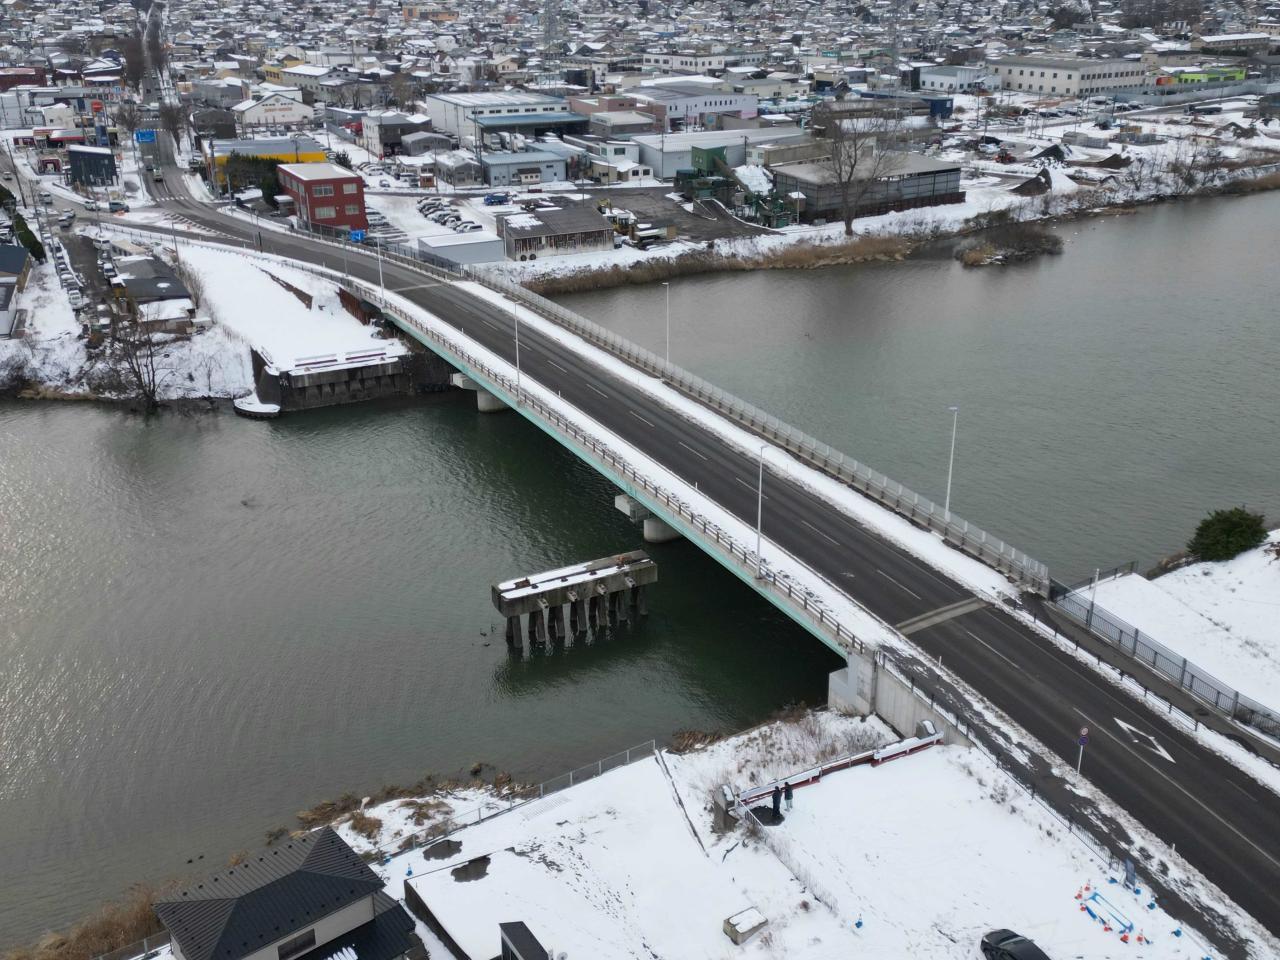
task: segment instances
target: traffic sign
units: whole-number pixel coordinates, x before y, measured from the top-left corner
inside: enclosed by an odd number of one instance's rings
[[[134,135],[136,143],[156,143],[156,130],[152,129],[140,129],[135,131]]]
[[[366,237],[366,231],[362,230],[353,230],[355,229],[349,231],[349,238],[352,242],[359,243],[363,242]]]

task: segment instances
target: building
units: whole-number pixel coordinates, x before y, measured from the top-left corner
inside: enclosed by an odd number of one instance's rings
[[[381,879],[330,827],[277,843],[202,881],[154,904],[155,913],[172,937],[171,949],[176,960],[323,960],[330,957],[351,957],[360,960],[398,960],[409,953],[421,953],[412,918],[384,891]]]
[[[420,156],[432,153],[446,152],[452,149],[452,142],[449,136],[428,131],[405,134],[400,140],[400,154],[408,156]]]
[[[505,247],[502,239],[490,231],[476,231],[458,234],[450,233],[420,237],[417,242],[420,253],[431,262],[443,261],[454,265],[498,262],[505,258]]]
[[[280,93],[273,93],[266,96],[244,100],[229,108],[235,117],[238,133],[246,136],[256,130],[280,130],[297,129],[313,120],[313,111],[300,100]]]
[[[190,293],[170,266],[154,256],[142,254],[115,258],[117,273],[110,279],[113,292],[128,314],[150,329],[177,332],[188,330],[195,315],[196,307]]]
[[[906,152],[894,155],[894,159],[869,188],[861,199],[855,215],[860,216],[963,201],[964,195],[960,188],[961,169],[960,164]],[[835,180],[831,163],[820,161],[778,165],[773,169],[775,193],[793,199],[797,193],[803,196],[803,218],[807,220],[818,218],[833,219],[841,216],[842,205],[839,187]]]
[[[375,156],[386,157],[399,152],[405,136],[429,131],[431,123],[429,116],[421,114],[408,114],[393,110],[369,111],[362,120],[362,135],[364,147]]]
[[[971,92],[983,86],[982,82],[987,75],[987,70],[981,66],[963,65],[943,66],[921,67],[919,74],[919,88],[925,92],[966,93]]]
[[[325,148],[309,136],[295,135],[286,137],[261,139],[206,140],[203,146],[207,177],[211,185],[220,189],[225,187],[225,175],[221,172],[232,155],[236,156],[299,163],[324,162],[326,158]]]
[[[585,117],[569,111],[566,99],[522,91],[498,91],[494,92],[433,94],[423,98],[433,131],[447,133],[455,137],[474,136],[481,130],[548,127],[570,120],[579,124],[585,124]]]
[[[688,51],[673,53],[650,51],[643,55],[643,65],[652,70],[677,73],[702,74],[725,70],[726,58],[724,54],[705,54]]]
[[[86,186],[105,186],[117,183],[117,170],[114,156],[110,148],[75,144],[67,146],[68,170],[71,183]]]
[[[484,182],[492,186],[524,186],[547,182],[565,181],[567,177],[567,165],[564,157],[548,151],[530,150],[526,151],[493,151],[482,153],[479,161],[484,173]]]
[[[324,91],[324,81],[334,73],[331,67],[310,64],[300,64],[280,70],[280,82],[299,88],[304,94],[315,98]]]
[[[730,90],[709,88],[705,83],[655,85],[632,91],[643,112],[651,114],[669,130],[706,125],[709,115],[731,113],[747,119],[755,117],[758,112],[758,99],[755,95],[736,93]]]
[[[282,164],[276,169],[281,189],[294,200],[295,209],[300,220],[311,225],[337,230],[367,230],[368,224],[363,192],[364,180],[351,171],[332,163],[316,163]]]
[[[25,248],[17,244],[0,244],[0,283],[12,285],[19,292],[24,290],[29,276],[31,261],[30,255]]]
[[[588,125],[588,132],[599,137],[614,139],[649,133],[659,132],[659,124],[653,115],[637,111],[602,111],[591,114]]]
[[[808,134],[799,132],[789,135],[783,131],[765,128],[723,131],[710,131],[664,135],[644,135],[631,138],[640,146],[639,161],[652,169],[655,176],[661,179],[673,179],[678,170],[693,168],[693,147],[711,148],[726,147],[724,159],[730,167],[745,164],[747,150],[752,144],[804,142],[810,139]]]
[[[1243,33],[1210,35],[1193,38],[1191,42],[1192,48],[1203,52],[1244,54],[1265,53],[1278,43],[1277,38],[1266,32]]]
[[[1065,97],[1077,97],[1116,91],[1135,90],[1147,85],[1147,70],[1140,61],[1030,57],[1008,57],[989,62],[988,69],[1004,89]]]
[[[538,209],[533,212],[500,215],[497,219],[497,234],[503,239],[506,256],[510,259],[522,261],[550,257],[614,250],[614,226],[596,211],[588,207]]]

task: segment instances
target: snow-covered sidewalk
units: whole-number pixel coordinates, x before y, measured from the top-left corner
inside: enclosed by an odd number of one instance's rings
[[[1260,702],[1280,709],[1280,553],[1280,529],[1271,532],[1267,544],[1225,562],[1192,564],[1150,581],[1134,573],[1098,583],[1096,590],[1097,605],[1184,656],[1214,676]],[[1081,591],[1087,602],[1089,589]]]

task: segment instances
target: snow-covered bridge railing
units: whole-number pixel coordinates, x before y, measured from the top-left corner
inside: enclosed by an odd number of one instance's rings
[[[466,276],[508,297],[587,341],[675,388],[749,430],[780,445],[798,459],[862,493],[914,523],[941,535],[946,543],[978,559],[1035,592],[1047,595],[1050,579],[1046,565],[910,489],[747,402],[622,337],[525,288],[480,269],[467,268]]]

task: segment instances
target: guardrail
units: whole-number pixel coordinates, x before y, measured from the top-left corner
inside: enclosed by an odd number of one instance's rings
[[[1046,565],[940,507],[936,503],[749,403],[522,286],[472,267],[464,271],[468,278],[506,296],[643,371],[658,378],[760,436],[773,441],[800,459],[840,482],[863,493],[917,525],[941,534],[946,543],[976,558],[1042,594],[1049,592],[1049,577]]]
[[[1065,586],[1054,580],[1051,604],[1118,652],[1150,669],[1221,715],[1274,739],[1280,740],[1280,712],[1241,693],[1183,656],[1143,633],[1135,627],[1097,605],[1091,597],[1085,597],[1080,589]]]

